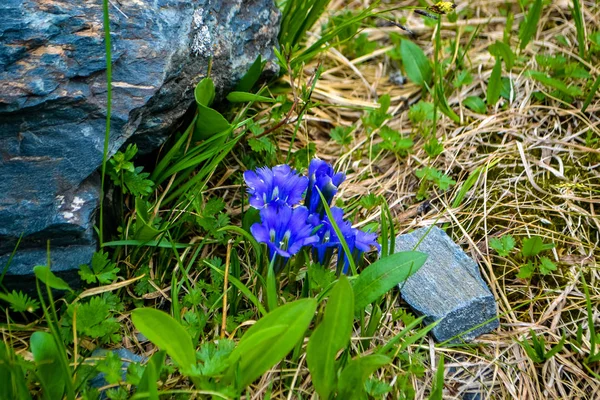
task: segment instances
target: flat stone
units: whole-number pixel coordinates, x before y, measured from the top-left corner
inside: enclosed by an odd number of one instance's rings
[[[102,3],[97,1],[37,0],[0,0],[0,268],[4,268],[18,240],[22,239],[5,277],[4,284],[19,284],[31,278],[33,266],[46,263],[46,245],[49,240],[53,270],[66,275],[70,271],[75,277],[80,264],[88,264],[97,245],[93,229],[99,197],[98,169],[102,164],[106,113],[106,74]],[[218,97],[233,89],[259,55],[267,61],[266,72],[274,75],[278,69],[273,50],[277,45],[280,14],[273,0],[157,0],[152,2],[138,1],[111,2],[109,7],[112,51],[112,111],[109,156],[128,143],[136,143],[143,154],[159,147],[176,128],[182,117],[194,102],[193,87],[210,72]]]
[[[428,258],[423,266],[405,282],[399,285],[402,297],[417,314],[426,316],[424,322],[428,324],[439,321],[438,325],[430,331],[437,342],[453,339],[454,342],[469,341],[485,333],[491,332],[499,326],[495,299],[481,276],[478,265],[441,229],[435,226],[427,233],[430,228],[421,228],[407,234],[400,235],[396,238],[395,251],[405,251],[416,250],[427,254]]]

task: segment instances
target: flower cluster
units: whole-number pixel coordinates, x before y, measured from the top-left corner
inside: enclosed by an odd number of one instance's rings
[[[347,274],[350,263],[348,256],[357,261],[364,252],[378,246],[376,234],[352,228],[351,224],[343,219],[343,209],[336,207],[331,208],[332,222],[326,214],[323,199],[330,206],[340,184],[345,180],[345,173],[336,173],[331,165],[319,159],[313,159],[309,166],[308,177],[302,176],[287,165],[281,165],[270,168],[259,168],[255,171],[245,171],[244,176],[250,198],[249,204],[259,210],[261,222],[253,224],[250,231],[257,241],[266,244],[269,250],[270,259],[275,261],[276,270],[283,268],[288,259],[306,246],[310,247],[314,260],[324,265],[328,265],[336,251],[338,255],[337,269]],[[346,254],[334,226],[338,228],[351,253]]]

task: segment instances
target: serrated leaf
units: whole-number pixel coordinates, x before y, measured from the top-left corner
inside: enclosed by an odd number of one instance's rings
[[[139,308],[134,310],[131,314],[132,321],[135,327],[159,348],[165,350],[170,357],[178,364],[184,374],[189,374],[190,370],[196,363],[195,351],[192,343],[192,339],[183,327],[174,319],[169,315],[164,312],[155,309],[147,308]]]
[[[10,304],[11,309],[16,312],[35,312],[39,307],[39,302],[21,291],[14,290],[10,293],[0,293],[0,299]]]
[[[423,51],[419,46],[408,40],[402,40],[400,48],[402,59],[407,76],[415,83],[421,86],[423,86],[431,81],[433,72],[430,61],[425,55]]]
[[[232,365],[227,375],[230,383],[236,374],[240,389],[248,385],[284,358],[304,336],[305,332],[313,318],[317,303],[315,299],[302,299],[281,306],[272,311],[262,318],[245,333],[230,357]]]
[[[389,357],[377,354],[373,354],[351,360],[341,373],[339,378],[338,391],[338,398],[348,400],[363,399],[365,394],[364,383],[369,376],[379,368],[392,362]]]
[[[519,272],[516,277],[522,279],[527,279],[531,278],[535,270],[535,266],[530,262],[528,262],[520,267]]]
[[[557,266],[547,257],[541,257],[539,266],[540,272],[542,275],[546,275],[557,269]]]
[[[419,252],[406,251],[396,253],[375,262],[362,271],[356,280],[354,281],[353,288],[355,300],[355,311],[363,310],[366,306],[374,301],[401,282],[402,282],[421,268],[427,258],[427,254]]]
[[[332,290],[325,310],[323,319],[314,331],[309,340],[306,352],[307,363],[315,389],[321,398],[327,399],[334,390],[337,373],[335,362],[336,354],[348,345],[351,338],[354,315],[354,304],[352,288],[347,278],[343,274]]]
[[[531,238],[527,238],[523,240],[522,248],[521,252],[523,256],[527,258],[535,256],[539,254],[543,249],[543,239],[538,236],[532,236]]]
[[[512,235],[505,235],[500,238],[494,238],[490,239],[490,247],[495,250],[500,256],[504,257],[508,256],[515,247],[516,243]]]
[[[562,93],[567,95],[573,97],[581,96],[583,93],[580,87],[574,86],[569,86],[562,81],[554,78],[552,78],[543,73],[536,71],[527,71],[526,74],[532,78],[542,83],[547,86],[557,90]]]

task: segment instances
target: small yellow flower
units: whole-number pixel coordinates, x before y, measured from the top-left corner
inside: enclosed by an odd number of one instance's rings
[[[437,3],[428,7],[427,10],[431,12],[436,14],[443,15],[449,13],[450,13],[456,8],[456,4],[452,2],[446,1],[441,1]]]

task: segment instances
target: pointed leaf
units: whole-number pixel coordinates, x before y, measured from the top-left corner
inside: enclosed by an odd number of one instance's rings
[[[309,340],[306,353],[307,362],[315,388],[321,398],[328,399],[335,388],[335,382],[337,375],[335,364],[336,354],[348,345],[351,338],[354,315],[354,305],[352,288],[346,276],[342,275],[332,290],[325,310],[323,319],[314,331]]]
[[[33,270],[36,277],[42,282],[51,288],[59,290],[67,290],[71,291],[70,286],[62,279],[58,277],[51,271],[49,267],[39,265],[35,266]]]
[[[262,318],[245,333],[230,357],[231,367],[228,373],[228,378],[231,382],[237,372],[237,381],[241,389],[251,383],[265,372],[283,359],[296,345],[303,337],[314,315],[317,304],[316,299],[302,299],[280,306]]]
[[[354,283],[353,288],[355,300],[355,311],[359,311],[394,287],[399,283],[405,280],[422,266],[427,258],[426,253],[407,251],[405,252],[398,252],[377,261],[362,271]]]
[[[40,380],[43,390],[44,397],[49,400],[62,398],[65,390],[65,379],[70,379],[70,377],[64,377],[59,358],[60,356],[56,344],[52,335],[45,332],[38,331],[33,333],[30,339],[31,349],[37,368],[37,374]]]
[[[159,348],[166,351],[169,356],[180,366],[184,375],[196,363],[195,350],[193,346],[191,338],[187,332],[178,322],[165,312],[149,308],[139,308],[132,311],[131,316],[133,323],[137,329]]]
[[[408,40],[402,40],[400,47],[400,51],[405,70],[408,77],[415,83],[421,86],[431,81],[432,77],[432,69],[430,61],[425,55],[422,49],[414,43]]]

